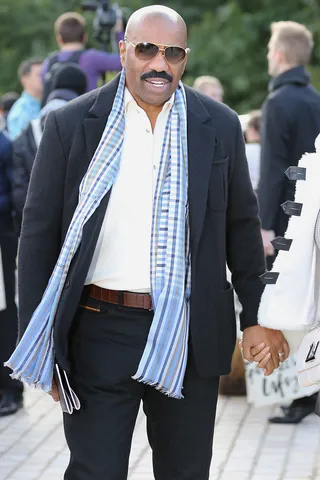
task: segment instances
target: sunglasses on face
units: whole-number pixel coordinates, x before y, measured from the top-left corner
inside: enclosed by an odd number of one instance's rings
[[[168,63],[175,65],[182,63],[185,59],[190,50],[189,47],[185,49],[179,46],[161,45],[157,45],[152,43],[146,42],[141,42],[137,44],[133,43],[125,36],[125,40],[133,46],[135,50],[135,56],[140,60],[145,61],[149,61],[156,57],[160,51],[164,56]]]

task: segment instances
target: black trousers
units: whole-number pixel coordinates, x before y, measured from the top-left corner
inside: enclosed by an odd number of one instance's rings
[[[9,368],[3,366],[3,364],[11,355],[16,345],[18,334],[18,329],[17,308],[15,302],[15,275],[17,247],[17,238],[10,221],[1,219],[0,222],[0,244],[2,256],[3,272],[6,296],[6,309],[0,312],[0,393],[13,392],[17,397],[21,396],[23,389],[22,383],[11,379],[10,375],[11,371]]]
[[[142,400],[147,420],[147,433],[153,453],[154,479],[159,480],[207,480],[209,477],[219,378],[204,379],[198,376],[190,353],[183,392],[185,398],[180,400],[170,398],[151,387],[135,381],[131,377],[135,374],[145,346],[153,315],[152,312],[125,307],[121,309],[117,306],[90,299],[89,306],[97,311],[79,307],[75,319],[70,341],[72,366],[71,383],[81,401],[81,410],[70,415],[64,414],[64,425],[67,442],[71,453],[70,461],[64,480],[127,480],[129,455],[134,427],[140,404]]]

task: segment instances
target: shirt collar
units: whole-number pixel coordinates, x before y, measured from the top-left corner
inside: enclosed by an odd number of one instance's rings
[[[138,108],[140,108],[133,97],[128,88],[125,88],[124,100],[125,104],[125,110],[127,113],[130,104],[132,104],[136,106]],[[175,98],[175,93],[173,93],[173,94],[170,98],[164,105],[162,109],[162,111],[169,110],[173,106]]]
[[[269,84],[269,92],[276,90],[284,85],[293,84],[300,86],[307,86],[310,82],[310,75],[303,66],[298,66],[286,71],[278,76],[272,79]]]

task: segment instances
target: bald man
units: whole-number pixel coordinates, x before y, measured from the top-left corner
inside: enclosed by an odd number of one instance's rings
[[[241,321],[244,355],[250,360],[256,359],[269,375],[288,354],[288,346],[281,333],[257,327],[257,311],[263,286],[259,278],[265,269],[256,199],[251,186],[244,150],[243,137],[237,115],[225,106],[180,83],[189,55],[186,24],[177,13],[167,7],[153,6],[136,11],[129,21],[124,41],[119,42],[123,72],[107,85],[49,115],[32,175],[24,215],[19,256],[19,292],[20,338],[25,333],[17,349],[29,368],[19,362],[19,373],[30,383],[32,369],[37,371],[37,382],[58,401],[59,393],[47,359],[54,355],[57,363],[65,372],[81,404],[80,410],[64,414],[65,433],[71,456],[64,480],[126,480],[134,424],[142,401],[146,416],[148,436],[153,453],[154,478],[158,480],[207,480],[209,476],[219,377],[229,372],[236,338],[236,326],[233,301],[233,288],[226,280],[226,260],[232,273],[233,283],[243,307]],[[54,320],[53,333],[49,322],[45,324],[46,318]]]

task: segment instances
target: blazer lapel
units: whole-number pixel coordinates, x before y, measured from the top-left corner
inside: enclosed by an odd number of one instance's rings
[[[94,104],[88,113],[88,117],[84,121],[86,152],[89,162],[91,161],[102,137],[107,121],[109,115],[111,111],[118,86],[120,75],[119,73],[110,83],[101,88]],[[103,221],[110,196],[111,189],[102,200],[98,208],[84,226],[82,239],[82,243],[85,244],[90,238],[96,242],[98,238]]]
[[[118,86],[120,75],[117,75],[112,81],[100,89],[95,102],[89,111],[87,117],[84,122],[85,138],[87,149],[87,155],[90,162],[100,141],[110,113],[112,109],[113,103]]]
[[[187,97],[188,147],[189,177],[189,198],[190,220],[190,229],[191,251],[194,259],[197,250],[203,226],[206,209],[211,167],[214,156],[216,141],[216,137],[214,129],[207,123],[211,118],[209,114],[195,93],[185,86]]]

